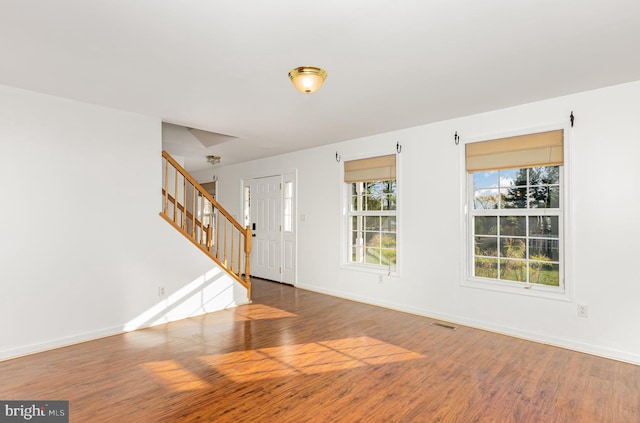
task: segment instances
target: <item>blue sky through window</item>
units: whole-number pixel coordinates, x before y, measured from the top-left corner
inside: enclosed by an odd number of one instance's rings
[[[507,169],[507,170],[480,172],[474,172],[474,189],[490,188],[507,187],[511,187],[516,179],[516,175],[519,169]]]

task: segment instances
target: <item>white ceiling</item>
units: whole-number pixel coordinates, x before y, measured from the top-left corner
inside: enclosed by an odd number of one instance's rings
[[[282,0],[0,0],[0,84],[8,85],[159,117],[165,122],[236,137],[207,147],[197,142],[169,142],[164,146],[174,154],[185,156],[185,167],[193,171],[207,167],[205,155],[221,155],[223,165],[399,129],[436,121],[640,79],[640,0],[328,0],[321,2]],[[329,74],[321,90],[308,96],[295,91],[286,74],[293,68],[302,65],[322,66]]]

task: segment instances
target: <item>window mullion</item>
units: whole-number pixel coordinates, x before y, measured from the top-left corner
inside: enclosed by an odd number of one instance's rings
[[[526,275],[525,280],[526,284],[530,284],[530,261],[529,236],[530,232],[529,223],[530,220],[528,214],[525,218],[525,235],[524,239],[525,245],[525,269]],[[528,205],[529,207],[529,202]]]
[[[363,222],[364,218],[362,214],[364,208],[363,189],[364,183],[360,182],[356,183],[357,203],[357,209],[359,213],[356,218],[356,246],[355,244],[356,252],[356,262],[362,262],[365,256],[364,243],[364,227]]]

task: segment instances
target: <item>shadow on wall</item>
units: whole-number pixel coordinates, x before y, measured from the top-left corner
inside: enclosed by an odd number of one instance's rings
[[[142,328],[165,323],[235,306],[233,291],[233,279],[219,268],[215,267],[162,300],[125,324],[123,328],[125,332],[133,331]]]

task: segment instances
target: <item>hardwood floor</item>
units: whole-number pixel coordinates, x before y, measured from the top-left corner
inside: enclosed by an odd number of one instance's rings
[[[613,422],[640,422],[640,367],[461,326],[454,330],[432,325],[429,319],[339,299],[264,281],[254,280],[254,303],[195,318],[16,359],[0,362],[0,400],[70,400],[70,422],[497,422]]]

